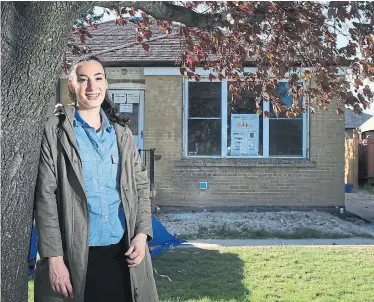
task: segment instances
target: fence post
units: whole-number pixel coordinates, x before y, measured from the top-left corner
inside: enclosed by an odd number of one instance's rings
[[[359,145],[358,131],[359,130],[355,129],[353,131],[353,186],[354,188],[358,188],[358,172],[359,168],[358,166],[359,162],[359,158],[358,149],[359,148],[358,143]]]

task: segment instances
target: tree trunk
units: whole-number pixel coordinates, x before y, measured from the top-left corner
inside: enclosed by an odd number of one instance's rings
[[[87,10],[90,4],[85,2],[1,2],[1,40],[2,54],[1,79],[2,83],[1,90],[2,108],[1,121],[2,125],[1,146],[1,162],[2,166],[1,175],[2,180],[1,185],[2,198],[1,203],[1,247],[2,251],[1,268],[1,291],[2,301],[27,301],[28,261],[28,254],[33,218],[33,196],[39,158],[39,152],[45,114],[54,94],[56,82],[62,69],[62,60],[73,21],[79,17],[80,12]]]

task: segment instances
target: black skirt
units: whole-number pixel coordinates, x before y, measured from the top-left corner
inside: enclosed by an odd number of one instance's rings
[[[124,241],[123,238],[120,243],[107,246],[90,247],[85,289],[85,302],[132,302],[131,287],[129,271],[124,253],[126,252]]]

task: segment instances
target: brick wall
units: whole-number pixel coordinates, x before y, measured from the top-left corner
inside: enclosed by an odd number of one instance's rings
[[[239,206],[266,205],[315,206],[344,206],[344,117],[337,117],[334,109],[318,112],[311,119],[310,160],[280,160],[252,159],[244,160],[236,159],[182,160],[182,79],[178,76],[145,76],[145,123],[144,136],[145,148],[156,148],[156,155],[161,155],[161,159],[155,162],[155,177],[157,192],[156,205],[208,206],[227,205]],[[208,181],[208,190],[199,190],[199,181]]]

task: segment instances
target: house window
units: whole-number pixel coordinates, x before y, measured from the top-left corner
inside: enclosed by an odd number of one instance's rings
[[[293,119],[287,118],[283,113],[277,118],[269,102],[263,102],[262,114],[258,115],[255,101],[256,95],[250,91],[243,91],[239,99],[234,100],[228,89],[228,84],[227,80],[211,82],[207,79],[203,79],[199,82],[185,80],[184,135],[185,155],[189,157],[250,158],[307,158],[308,130],[308,114],[305,113]],[[288,106],[292,104],[293,98],[287,94],[286,81],[278,83],[282,101]],[[263,117],[266,111],[270,113],[270,117]],[[300,98],[299,102],[304,101]]]
[[[188,93],[189,97],[188,106],[188,156],[221,156],[221,131],[222,127],[221,114],[221,88],[219,83],[205,82],[198,83],[196,82],[189,82],[188,87]]]
[[[290,118],[286,117],[284,112],[281,112],[277,119],[272,106],[270,106],[269,135],[269,156],[303,156],[303,132],[305,115],[300,115],[294,118]],[[293,102],[293,97],[288,94],[287,82],[280,82],[278,86],[282,102],[289,108]],[[303,99],[299,99],[300,105],[303,101]]]

